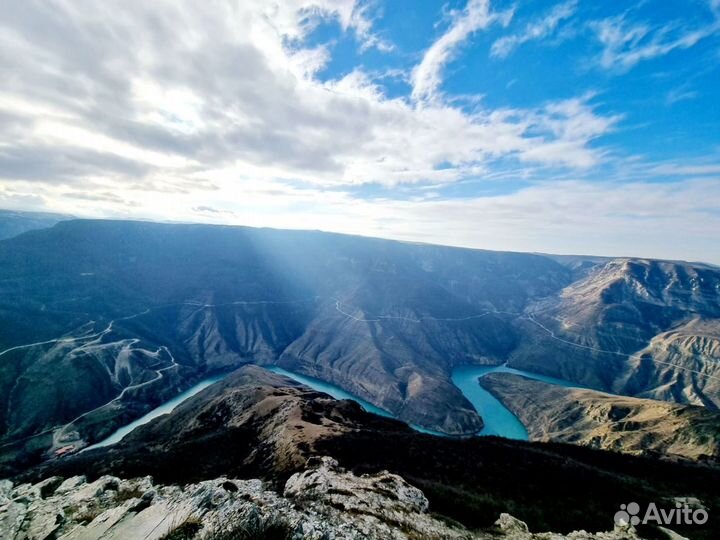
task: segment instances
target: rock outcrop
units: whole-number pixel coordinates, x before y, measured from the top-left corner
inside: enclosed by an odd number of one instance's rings
[[[0,481],[0,538],[19,540],[160,540],[173,538],[192,539],[260,539],[264,538],[310,540],[402,540],[423,538],[429,540],[477,539],[482,540],[634,540],[639,538],[633,529],[620,527],[612,531],[591,534],[581,531],[565,535],[550,533],[531,534],[526,524],[507,514],[501,515],[492,529],[484,531],[470,531],[457,524],[439,519],[428,513],[428,501],[422,492],[398,476],[387,473],[359,476],[341,470],[332,458],[315,458],[306,471],[296,474],[287,481],[282,495],[271,490],[259,480],[241,480],[222,477],[181,487],[155,484],[150,477],[130,479],[104,476],[90,483],[82,475],[66,479],[52,477],[36,484],[13,485],[8,481]]]

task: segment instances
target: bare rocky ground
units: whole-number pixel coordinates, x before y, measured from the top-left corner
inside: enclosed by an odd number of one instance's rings
[[[595,533],[579,531],[565,535],[552,533],[530,533],[526,524],[507,514],[501,514],[492,530],[472,531],[428,513],[429,503],[423,492],[396,475],[385,472],[360,476],[343,471],[332,458],[313,458],[305,471],[297,473],[289,478],[281,495],[268,489],[262,481],[219,478],[183,486],[157,485],[148,477],[124,480],[111,476],[104,476],[90,483],[82,475],[69,478],[52,477],[35,484],[12,485],[10,481],[0,481],[0,538],[18,540],[130,540],[251,538],[324,539],[448,539],[597,540],[631,540],[640,538],[632,528],[618,527],[611,531]]]

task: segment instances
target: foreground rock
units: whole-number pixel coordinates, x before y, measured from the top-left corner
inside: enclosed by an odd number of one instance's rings
[[[569,388],[545,383],[506,373],[494,373],[480,379],[480,383],[508,407],[526,425],[531,440],[565,442],[634,454],[653,454],[668,458],[713,461],[720,459],[720,414],[704,407],[676,404],[647,399],[624,397],[586,389]]]
[[[293,475],[287,482],[282,496],[270,490],[259,480],[240,480],[220,478],[181,487],[154,485],[150,477],[123,480],[107,475],[89,484],[82,476],[65,479],[54,477],[39,483],[14,486],[8,481],[0,482],[0,537],[18,540],[103,540],[184,538],[189,539],[226,538],[349,539],[501,539],[544,540],[570,538],[576,540],[630,540],[639,538],[632,529],[617,528],[613,531],[595,534],[578,532],[567,535],[530,533],[526,524],[506,514],[501,515],[492,531],[471,531],[428,515],[428,501],[422,492],[398,476],[388,473],[358,476],[342,471],[332,458],[315,458],[306,471]]]

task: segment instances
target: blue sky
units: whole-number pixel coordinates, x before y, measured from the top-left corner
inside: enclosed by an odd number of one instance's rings
[[[457,46],[443,69],[442,83],[438,90],[470,114],[476,104],[471,98],[481,99],[482,106],[493,108],[542,107],[546,102],[585,96],[599,113],[623,117],[614,128],[593,141],[593,146],[617,153],[617,157],[642,157],[649,160],[663,160],[717,157],[720,146],[720,25],[717,8],[711,2],[700,0],[626,3],[569,1],[493,2],[493,10],[512,14],[510,20],[473,33]],[[357,69],[386,74],[376,80],[387,96],[406,97],[412,93],[410,74],[429,45],[441,37],[453,23],[453,11],[461,13],[467,2],[399,2],[376,5],[377,34],[393,46],[391,53],[383,53],[374,48],[359,50],[356,37],[343,33],[336,20],[319,26],[307,39],[312,44],[332,43],[333,56],[318,74],[320,80],[339,79]],[[603,26],[610,27],[620,34],[617,40],[602,41]],[[507,183],[510,192],[515,184]]]
[[[59,211],[87,217],[138,218],[317,229],[492,249],[620,255],[720,261],[720,0],[618,2],[461,0],[447,2],[358,0],[215,1],[202,6],[190,1],[102,2],[54,0],[11,4],[0,21],[0,62],[6,75],[0,83],[0,207]]]

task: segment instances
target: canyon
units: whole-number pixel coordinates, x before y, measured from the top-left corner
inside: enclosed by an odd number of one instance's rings
[[[450,435],[472,435],[484,428],[481,415],[451,380],[456,367],[502,364],[614,394],[718,409],[720,270],[706,264],[630,259],[567,257],[462,249],[314,232],[231,227],[72,219],[49,228],[30,231],[0,242],[0,358],[4,365],[0,379],[0,470],[20,469],[61,453],[75,452],[102,439],[204,379],[247,364],[274,365],[331,383],[411,424]]]

